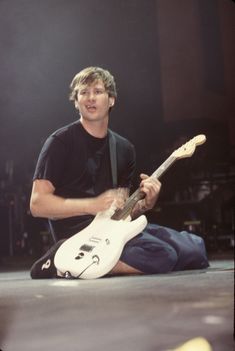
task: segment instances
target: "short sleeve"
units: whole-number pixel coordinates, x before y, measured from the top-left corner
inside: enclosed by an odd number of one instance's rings
[[[38,159],[34,175],[32,180],[40,179],[44,179],[48,180],[52,183],[55,188],[59,187],[62,181],[61,177],[66,166],[67,150],[66,146],[57,136],[51,135],[46,141],[43,146]]]

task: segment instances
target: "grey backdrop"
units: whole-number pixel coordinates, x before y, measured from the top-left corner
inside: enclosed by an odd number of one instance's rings
[[[7,167],[13,170],[16,179],[32,172],[40,148],[47,135],[57,128],[74,120],[76,116],[73,107],[68,100],[68,85],[76,72],[88,65],[99,65],[110,70],[116,78],[118,90],[118,102],[111,116],[111,127],[131,140],[137,147],[138,167],[146,171],[154,170],[157,164],[164,156],[163,150],[182,135],[189,137],[198,132],[212,133],[210,149],[221,149],[220,141],[227,150],[233,146],[233,138],[230,133],[234,128],[233,72],[234,4],[231,0],[179,0],[173,1],[153,0],[0,0],[0,174],[4,175]],[[223,135],[218,144],[213,134],[222,125]]]

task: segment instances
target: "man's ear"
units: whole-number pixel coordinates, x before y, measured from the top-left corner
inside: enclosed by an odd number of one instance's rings
[[[79,110],[78,102],[76,98],[74,101],[74,103],[75,109]]]
[[[109,97],[109,106],[112,107],[114,106],[115,102],[115,98],[113,97]]]

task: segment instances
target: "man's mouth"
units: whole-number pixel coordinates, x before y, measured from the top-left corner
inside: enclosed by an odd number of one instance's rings
[[[94,105],[88,105],[86,106],[87,110],[91,112],[96,111],[96,106]]]

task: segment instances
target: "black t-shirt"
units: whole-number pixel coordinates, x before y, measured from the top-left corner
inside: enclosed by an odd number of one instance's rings
[[[55,194],[65,198],[84,198],[97,196],[106,190],[113,187],[110,158],[109,143],[109,134],[104,138],[96,138],[89,134],[83,127],[79,120],[54,132],[46,141],[40,153],[33,179],[46,179],[50,181],[55,188]],[[116,140],[117,162],[117,179],[119,187],[130,187],[135,167],[135,151],[133,145],[126,139],[113,132]],[[58,238],[68,237],[76,233],[90,223],[94,216],[78,216],[59,220],[52,221],[54,230]]]

